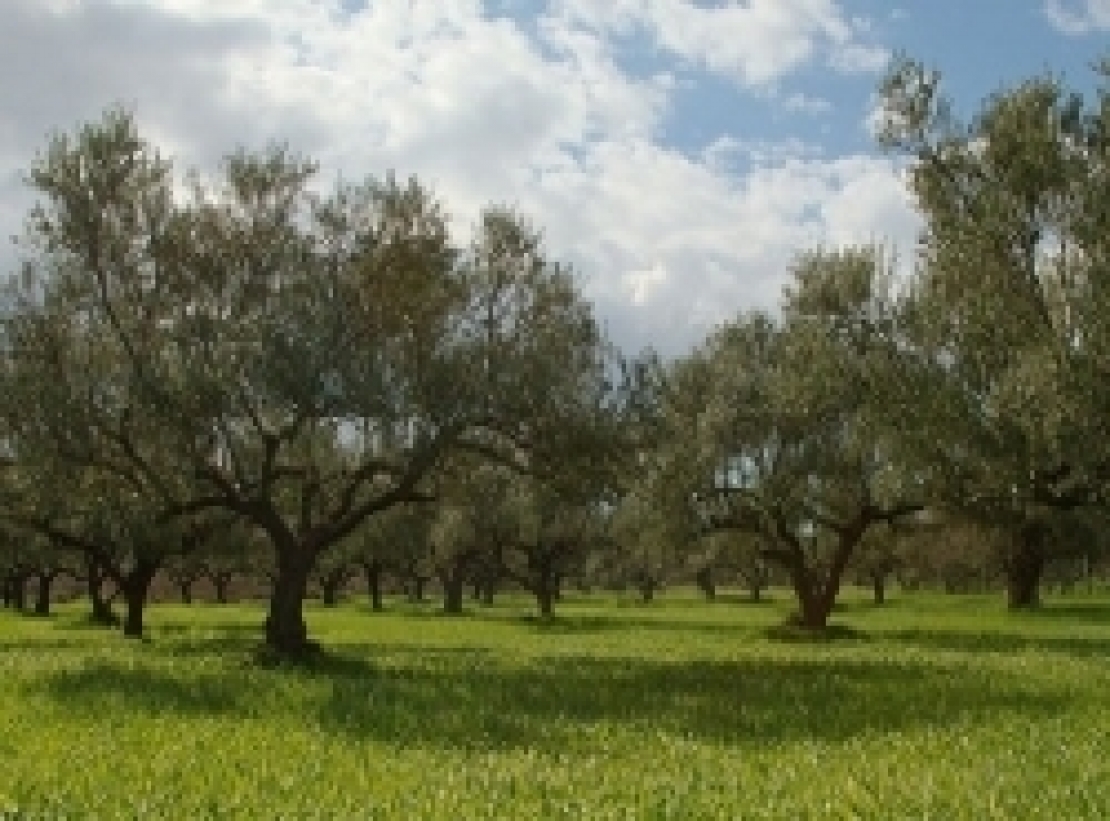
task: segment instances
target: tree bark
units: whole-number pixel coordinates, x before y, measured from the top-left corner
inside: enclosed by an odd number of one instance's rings
[[[410,578],[409,587],[409,600],[414,603],[419,603],[423,602],[425,598],[424,592],[426,581],[426,577],[415,575]]]
[[[1017,533],[1014,545],[1006,565],[1008,601],[1009,608],[1013,610],[1032,609],[1040,605],[1040,583],[1045,564],[1044,540],[1045,534],[1043,526],[1036,523],[1027,523]]]
[[[799,554],[788,569],[800,608],[796,619],[798,625],[808,630],[823,631],[828,628],[828,621],[840,590],[842,578],[852,553],[866,529],[865,522],[842,533],[828,568],[824,573],[819,573],[807,566],[803,555]]]
[[[49,572],[39,572],[37,580],[37,588],[35,605],[34,610],[35,614],[41,616],[48,616],[50,613],[52,584],[57,574]]]
[[[541,582],[536,592],[539,614],[542,620],[549,620],[553,617],[554,595],[552,590],[545,584]]]
[[[12,574],[11,581],[12,590],[11,601],[11,606],[15,609],[21,612],[27,610],[27,584],[29,577],[26,573],[20,572]]]
[[[463,602],[465,594],[465,577],[459,572],[444,572],[439,575],[444,594],[444,602],[443,609],[444,613],[458,615],[463,613]]]
[[[144,619],[145,607],[150,588],[160,566],[157,562],[141,561],[122,579],[121,590],[125,598],[126,611],[123,629],[124,635],[131,638],[142,638],[144,631]]]
[[[382,578],[383,572],[383,568],[381,562],[370,562],[363,565],[372,611],[379,612],[383,610]]]
[[[881,605],[885,604],[886,598],[886,581],[885,574],[879,572],[871,573],[874,605]]]
[[[307,628],[303,614],[303,604],[307,595],[309,580],[315,558],[314,554],[292,538],[274,539],[277,553],[277,574],[273,585],[265,627],[265,643],[268,649],[281,656],[293,658],[302,657],[316,648],[315,644],[308,641]]]
[[[95,624],[114,627],[119,624],[119,619],[112,608],[111,602],[104,597],[103,588],[106,577],[104,570],[93,556],[86,556],[86,585],[91,607],[91,621]]]
[[[229,574],[215,573],[210,576],[213,585],[217,604],[228,604],[228,590],[231,580]]]
[[[188,605],[192,604],[192,592],[193,580],[179,580],[177,584],[179,590],[181,601],[184,604]]]
[[[334,607],[338,605],[339,595],[347,579],[345,569],[337,569],[324,576],[321,583],[322,602],[325,607]]]
[[[705,596],[707,600],[711,600],[715,599],[716,593],[716,587],[713,578],[712,568],[707,566],[698,570],[695,576],[696,583],[699,589]]]

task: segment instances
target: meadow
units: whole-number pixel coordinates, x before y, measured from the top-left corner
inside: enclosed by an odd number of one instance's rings
[[[1110,817],[1110,597],[1049,598],[1040,613],[1008,614],[997,597],[899,596],[880,609],[849,595],[834,620],[845,628],[834,641],[795,641],[772,632],[791,604],[785,591],[760,606],[729,597],[710,603],[678,590],[647,607],[619,597],[569,596],[550,625],[529,618],[529,601],[511,598],[454,618],[398,601],[374,615],[361,600],[309,611],[310,629],[330,651],[311,668],[266,667],[253,660],[263,612],[257,606],[159,605],[150,609],[150,638],[140,643],[85,625],[83,604],[67,605],[49,620],[0,613],[0,818],[396,818],[400,819],[567,818],[782,818],[1090,819]]]

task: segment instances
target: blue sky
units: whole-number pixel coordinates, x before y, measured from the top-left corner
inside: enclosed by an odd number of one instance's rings
[[[321,160],[325,177],[415,173],[434,187],[451,210],[461,240],[485,202],[512,202],[545,229],[550,256],[573,262],[611,335],[626,349],[650,345],[677,354],[703,339],[713,325],[747,308],[775,306],[793,255],[807,247],[878,240],[894,246],[911,265],[918,222],[897,160],[876,150],[867,127],[878,81],[891,55],[903,51],[940,69],[959,109],[970,114],[983,96],[1030,75],[1052,69],[1083,90],[1094,88],[1090,64],[1110,52],[1110,0],[720,0],[92,0],[6,0],[0,40],[0,232],[14,234],[31,200],[19,178],[51,129],[71,127],[117,102],[135,109],[146,135],[186,167],[210,170],[229,149],[281,140]],[[11,266],[15,252],[3,249],[0,265]]]

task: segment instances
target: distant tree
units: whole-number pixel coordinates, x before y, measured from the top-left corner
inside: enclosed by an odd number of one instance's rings
[[[824,629],[847,567],[871,528],[909,514],[921,507],[916,477],[903,469],[898,458],[896,391],[891,386],[903,379],[897,322],[898,308],[886,262],[875,248],[802,254],[794,267],[792,284],[786,289],[781,323],[759,313],[721,328],[695,356],[692,367],[709,375],[710,400],[692,416],[676,413],[677,431],[692,431],[690,461],[701,466],[698,484],[693,488],[704,531],[737,530],[758,537],[761,558],[784,569],[799,601],[798,624],[809,629]]]

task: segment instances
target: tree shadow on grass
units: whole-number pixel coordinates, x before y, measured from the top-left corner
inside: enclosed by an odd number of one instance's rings
[[[1086,600],[1070,600],[1052,599],[1040,607],[1020,614],[1034,620],[1063,620],[1082,623],[1097,624],[1104,624],[1110,627],[1110,601],[1103,599],[1094,601]]]
[[[80,671],[56,672],[33,686],[67,708],[105,717],[136,710],[153,715],[260,717],[284,712],[282,687],[295,688],[288,702],[304,712],[306,722],[349,737],[402,746],[462,749],[530,748],[554,752],[590,745],[595,732],[610,726],[648,733],[670,733],[711,742],[754,747],[805,740],[840,742],[861,735],[972,721],[992,721],[1007,713],[1029,720],[1067,710],[1072,697],[1068,692],[1034,691],[1018,686],[1010,688],[992,672],[915,662],[831,659],[662,662],[639,659],[603,659],[586,655],[542,657],[525,666],[511,666],[495,653],[366,646],[358,656],[328,654],[316,670],[188,671],[179,676],[158,667],[128,667],[104,662]],[[366,662],[373,649],[381,650],[380,665]]]
[[[768,625],[763,622],[683,619],[677,620],[668,617],[666,610],[653,611],[649,605],[638,612],[633,608],[622,609],[618,615],[595,613],[556,612],[553,616],[545,618],[535,613],[521,612],[485,612],[478,610],[470,611],[469,618],[478,621],[521,628],[540,634],[559,635],[582,635],[644,631],[655,631],[667,633],[693,633],[733,637],[754,636]],[[766,612],[775,618],[781,614],[768,608]]]
[[[881,632],[882,640],[921,647],[926,649],[972,653],[992,652],[1009,654],[1029,651],[1070,655],[1077,658],[1110,658],[1110,630],[1106,636],[1091,636],[1073,635],[1069,636],[1033,635],[992,631],[980,633],[961,631],[949,631],[924,628]]]
[[[78,670],[63,670],[52,674],[36,687],[67,709],[93,717],[115,715],[133,711],[150,715],[206,716],[245,715],[250,712],[251,689],[239,686],[235,679],[222,672],[192,672],[187,676],[178,676],[153,667],[127,666],[107,661],[99,661]]]

